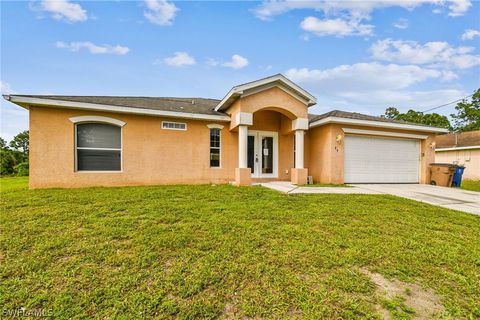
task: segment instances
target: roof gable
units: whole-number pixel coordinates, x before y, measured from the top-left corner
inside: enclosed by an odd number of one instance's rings
[[[257,93],[276,87],[286,92],[309,107],[316,104],[316,98],[305,90],[281,74],[278,74],[273,76],[250,82],[233,87],[214,109],[217,111],[221,111],[227,109],[237,99],[241,97],[251,95]]]

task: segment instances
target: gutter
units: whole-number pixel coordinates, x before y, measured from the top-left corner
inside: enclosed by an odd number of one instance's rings
[[[474,145],[476,146],[471,146],[457,147],[441,148],[437,148],[436,147],[435,152],[444,152],[460,150],[467,150],[480,149],[480,145]]]
[[[226,122],[230,122],[230,117],[226,115],[212,115],[196,113],[181,112],[160,110],[111,105],[79,102],[41,98],[24,97],[12,95],[3,95],[4,99],[27,109],[29,105],[35,105],[47,107],[53,107],[84,110],[101,111],[105,111],[119,113],[136,114],[154,116],[159,116],[177,118],[201,120],[212,120]]]
[[[395,129],[402,130],[420,131],[425,132],[444,133],[449,132],[448,129],[442,128],[430,127],[418,125],[389,122],[378,121],[370,120],[364,120],[347,118],[337,117],[330,116],[310,123],[308,128],[312,128],[320,126],[331,123],[347,124],[363,126],[366,126]]]

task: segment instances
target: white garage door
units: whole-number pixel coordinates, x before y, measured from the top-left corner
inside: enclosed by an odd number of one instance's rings
[[[419,183],[419,178],[420,146],[419,140],[412,140],[382,138],[367,136],[357,136],[347,135],[345,139],[344,159],[345,163],[344,168],[344,177],[345,183]]]

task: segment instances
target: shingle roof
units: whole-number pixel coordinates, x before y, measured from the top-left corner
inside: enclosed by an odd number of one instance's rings
[[[326,118],[331,117],[335,117],[351,119],[362,120],[373,121],[393,123],[406,124],[429,127],[432,128],[434,127],[432,126],[422,124],[403,121],[399,120],[395,120],[382,117],[376,116],[367,115],[353,112],[349,112],[334,110],[320,115],[309,114],[309,121],[310,123]]]
[[[63,101],[77,102],[110,105],[157,110],[168,111],[191,113],[196,113],[212,115],[224,115],[224,113],[213,111],[220,101],[221,100],[201,98],[187,98],[165,97],[138,97],[116,96],[68,96],[46,95],[11,95],[13,96],[35,98],[47,99]]]
[[[436,147],[439,148],[463,147],[476,146],[480,146],[480,130],[475,130],[477,131],[472,131],[460,133],[454,133],[450,134],[440,135],[436,137]]]
[[[144,109],[167,111],[197,114],[214,115],[226,116],[223,112],[214,110],[216,106],[220,103],[220,100],[194,97],[195,98],[161,97],[142,97],[120,96],[71,96],[49,95],[9,95],[13,97],[20,97],[44,99],[63,101],[87,103],[128,107]],[[310,114],[308,116],[310,123],[329,117],[335,117],[351,119],[375,121],[383,122],[418,125],[433,128],[435,128],[431,126],[389,119],[381,117],[366,115],[358,113],[335,110],[320,115]]]

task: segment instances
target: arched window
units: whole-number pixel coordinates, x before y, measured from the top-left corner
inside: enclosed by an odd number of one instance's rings
[[[77,123],[75,127],[75,135],[76,171],[122,171],[122,142],[121,127],[115,124],[103,123]]]

